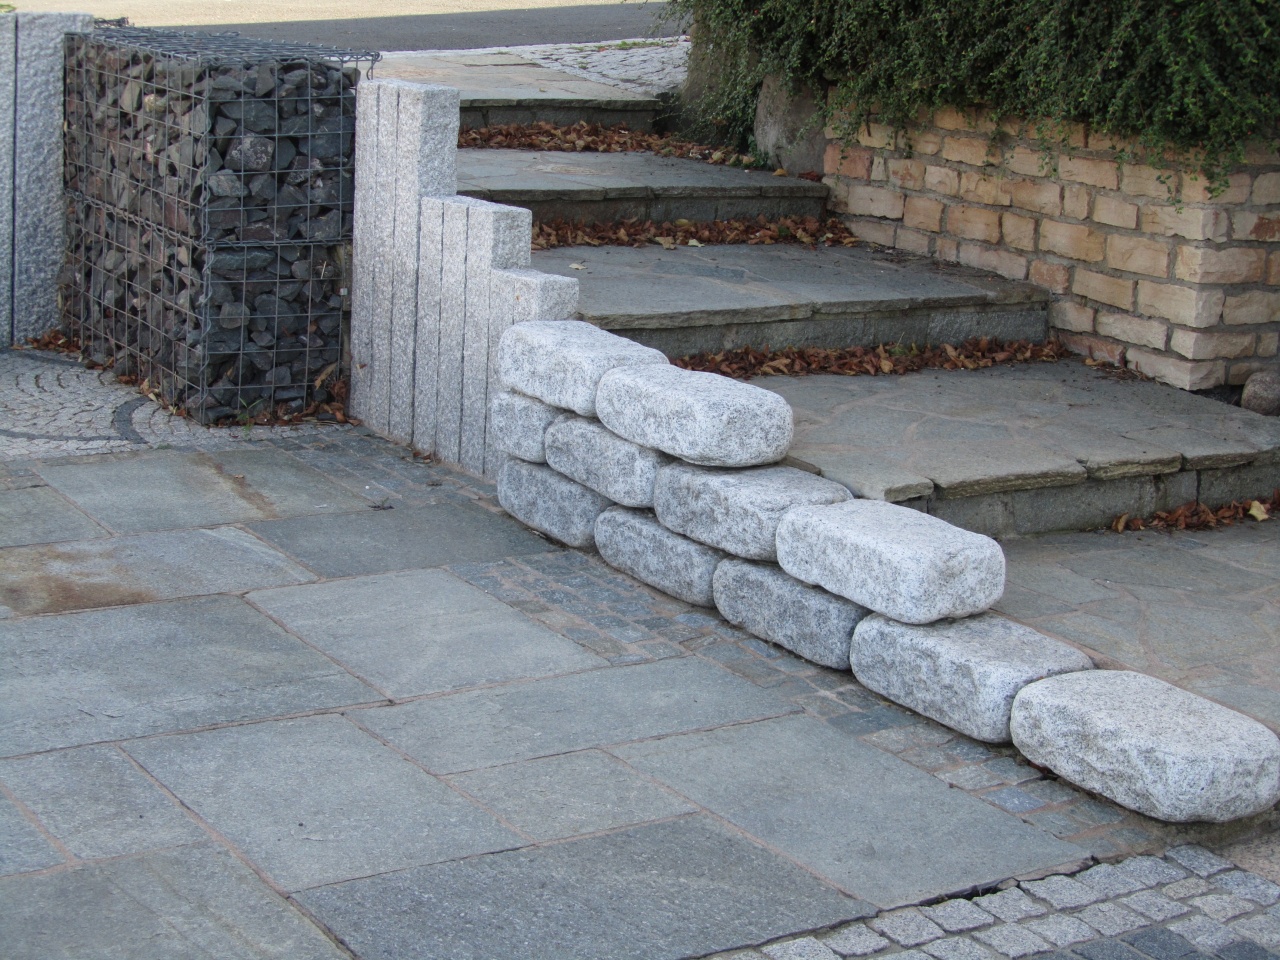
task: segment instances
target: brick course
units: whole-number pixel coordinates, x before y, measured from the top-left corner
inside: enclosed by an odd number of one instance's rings
[[[1252,369],[1280,366],[1280,155],[1261,148],[1246,151],[1246,165],[1229,174],[1224,191],[1213,197],[1203,176],[1122,160],[1132,145],[1073,126],[1064,145],[1034,141],[1035,125],[1008,121],[997,124],[979,111],[943,110],[906,132],[870,123],[851,144],[841,143],[829,127],[825,171],[837,211],[847,213],[851,231],[865,240],[1035,283],[1062,298],[1050,311],[1050,322],[1072,349],[1098,359],[1123,364],[1188,390],[1241,381]]]

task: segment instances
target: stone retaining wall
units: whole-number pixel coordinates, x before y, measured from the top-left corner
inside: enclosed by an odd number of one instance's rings
[[[835,210],[845,214],[852,230],[865,240],[1039,284],[1061,298],[1051,309],[1051,323],[1065,343],[1079,352],[1133,369],[1187,390],[1242,383],[1255,369],[1280,366],[1280,155],[1258,149],[1247,154],[1247,164],[1231,174],[1227,192],[1211,198],[1204,179],[1123,160],[1127,145],[1074,127],[1065,146],[1038,141],[1029,125],[993,121],[979,113],[942,110],[904,133],[872,123],[851,143],[840,141],[829,127],[823,170]]]

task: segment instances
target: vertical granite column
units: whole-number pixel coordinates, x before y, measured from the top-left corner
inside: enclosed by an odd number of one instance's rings
[[[9,204],[0,195],[0,209],[11,211],[12,231],[0,222],[0,231],[10,235],[12,272],[11,341],[19,343],[59,325],[58,280],[65,254],[66,237],[63,156],[64,94],[64,38],[67,33],[91,31],[94,19],[88,14],[42,13],[17,13],[15,20],[16,59],[10,96],[4,88],[6,70],[0,67],[0,99],[8,100],[8,107],[0,107],[0,140],[8,141],[9,162],[0,160],[0,178],[13,185]],[[12,177],[6,177],[3,170],[11,163]],[[6,43],[7,31],[0,35],[0,44]]]
[[[349,335],[350,388],[349,401],[351,414],[363,421],[368,419],[370,403],[374,296],[380,252],[378,247],[376,224],[381,206],[377,186],[377,172],[379,160],[379,84],[367,80],[357,85],[352,284],[352,308]]]

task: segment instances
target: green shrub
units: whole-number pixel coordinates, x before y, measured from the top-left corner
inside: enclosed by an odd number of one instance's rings
[[[744,138],[750,130],[759,82],[768,73],[820,90],[831,88],[831,109],[843,134],[855,131],[876,110],[880,122],[903,128],[924,109],[986,107],[999,117],[1036,118],[1049,136],[1062,135],[1066,124],[1079,121],[1104,134],[1135,140],[1147,155],[1159,157],[1169,148],[1190,156],[1210,179],[1221,184],[1227,168],[1241,159],[1246,141],[1276,139],[1280,126],[1280,0],[670,0],[671,14],[694,20],[699,53],[718,67],[716,82],[700,106],[701,115],[729,140]]]

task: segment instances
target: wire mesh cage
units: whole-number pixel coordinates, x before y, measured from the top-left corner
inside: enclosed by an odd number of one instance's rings
[[[92,32],[67,37],[65,177],[69,243],[61,290],[65,326],[78,335],[90,359],[140,381],[163,400],[207,424],[281,408],[291,414],[327,400],[344,362],[353,215],[356,87],[362,71],[379,59],[375,53],[255,40],[231,35],[203,35],[101,25]]]

